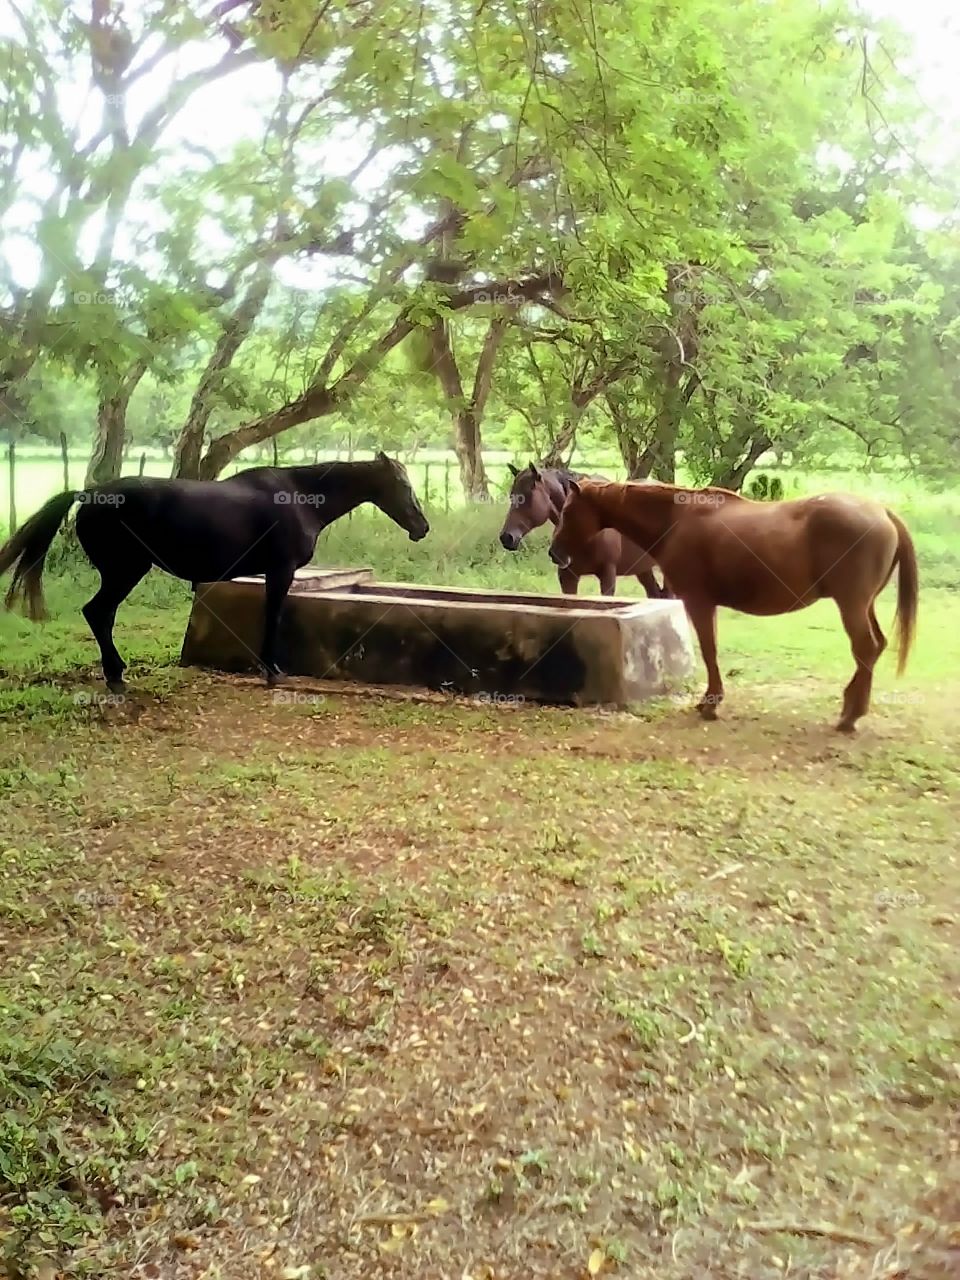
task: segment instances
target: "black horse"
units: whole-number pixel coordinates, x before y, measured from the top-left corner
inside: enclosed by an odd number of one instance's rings
[[[74,501],[81,503],[76,522],[77,539],[101,577],[101,587],[82,611],[100,648],[104,678],[111,692],[122,692],[125,665],[114,644],[112,634],[118,607],[154,565],[193,584],[263,574],[265,579],[265,611],[261,661],[270,685],[282,674],[277,663],[277,631],[282,607],[296,570],[309,562],[322,529],[364,502],[372,502],[417,541],[430,531],[403,465],[379,452],[374,461],[277,468],[255,467],[222,481],[125,478],[80,491],[67,491],[51,499],[0,548],[0,575],[13,567],[13,577],[5,602],[9,609],[22,595],[28,615],[35,621],[46,617],[41,580],[47,551]]]

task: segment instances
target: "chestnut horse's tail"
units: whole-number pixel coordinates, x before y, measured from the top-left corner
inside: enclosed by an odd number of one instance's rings
[[[917,614],[919,589],[918,562],[912,537],[903,521],[888,509],[887,514],[896,528],[898,536],[898,548],[896,562],[898,569],[897,603],[895,623],[897,632],[898,652],[897,675],[903,674],[913,641]]]
[[[53,539],[77,496],[77,491],[66,491],[52,498],[33,516],[17,529],[0,549],[0,575],[13,567],[13,577],[6,596],[6,608],[11,609],[19,597],[23,597],[28,615],[34,622],[44,619],[46,615],[42,586],[42,578],[46,556]]]

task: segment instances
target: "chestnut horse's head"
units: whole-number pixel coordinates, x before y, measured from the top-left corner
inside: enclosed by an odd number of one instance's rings
[[[572,480],[549,551],[550,557],[559,568],[566,568],[570,565],[574,552],[583,547],[604,527],[593,500],[593,487],[589,481],[582,484]]]
[[[556,522],[565,497],[565,489],[556,472],[549,469],[539,469],[532,461],[527,469],[519,470],[510,463],[510,469],[514,477],[509,497],[510,509],[502,527],[499,537],[501,545],[509,551],[516,551],[523,538],[531,531],[550,521]]]

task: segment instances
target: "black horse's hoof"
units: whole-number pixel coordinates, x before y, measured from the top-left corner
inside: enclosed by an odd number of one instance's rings
[[[273,688],[282,683],[286,674],[277,668],[272,668],[266,670],[266,683],[268,688]]]
[[[118,696],[123,696],[126,692],[126,684],[122,678],[107,679],[106,684],[110,694]]]

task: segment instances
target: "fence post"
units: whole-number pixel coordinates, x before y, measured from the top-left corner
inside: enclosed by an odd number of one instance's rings
[[[69,467],[69,458],[67,437],[65,431],[60,431],[59,435],[61,451],[63,471],[63,488],[65,492],[70,490]]]
[[[430,461],[424,462],[424,507],[430,507]]]
[[[451,462],[449,458],[444,459],[444,507],[445,513],[449,514],[450,508],[450,474]]]
[[[277,437],[273,435],[272,440],[273,468],[279,467],[279,458],[277,441]]]
[[[17,526],[16,498],[15,489],[15,468],[16,462],[14,441],[11,439],[9,443],[8,455],[9,513],[9,526],[11,535]]]
[[[146,454],[144,450],[140,456],[139,465],[139,469],[138,474],[141,478],[144,474],[146,459]]]

